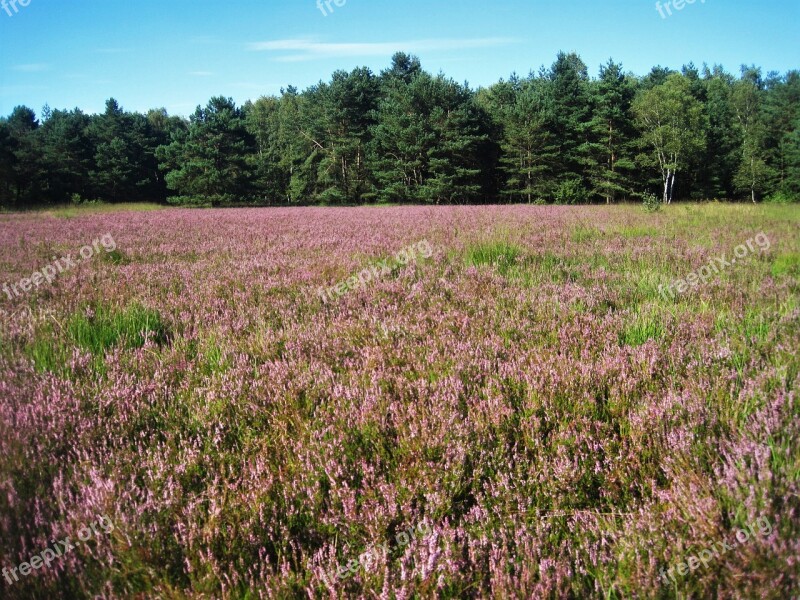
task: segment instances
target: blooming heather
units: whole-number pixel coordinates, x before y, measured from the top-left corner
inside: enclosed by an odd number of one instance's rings
[[[0,563],[18,565],[57,540],[72,539],[99,514],[114,522],[113,534],[97,536],[11,586],[0,577],[1,598],[673,598],[788,598],[800,588],[800,417],[800,314],[798,208],[756,206],[673,206],[653,215],[632,207],[505,207],[300,208],[106,213],[86,212],[65,220],[43,213],[0,215],[0,281],[18,281],[51,259],[109,232],[122,255],[84,262],[22,297],[0,299]],[[436,249],[430,259],[410,262],[326,305],[316,292],[419,240]],[[768,235],[770,249],[716,275],[692,294],[661,295],[658,288],[707,264],[757,233]],[[772,529],[713,557],[713,565],[664,580],[662,576],[763,518]],[[368,552],[370,565],[340,579],[328,576]],[[432,532],[398,545],[398,535],[423,522]]]

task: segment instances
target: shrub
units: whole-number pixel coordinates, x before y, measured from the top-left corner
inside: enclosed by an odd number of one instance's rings
[[[561,182],[555,192],[555,199],[557,204],[584,204],[588,199],[588,195],[580,179],[574,178]]]
[[[642,194],[643,206],[646,212],[651,213],[661,210],[662,202],[661,198],[650,192],[646,192]]]
[[[779,191],[765,198],[764,202],[768,203],[781,204],[792,204],[790,203],[800,202],[800,197],[791,195],[783,191]]]
[[[70,197],[70,203],[74,205],[97,205],[102,204],[102,201],[97,199],[93,200],[83,198],[80,194],[76,193],[72,193]]]

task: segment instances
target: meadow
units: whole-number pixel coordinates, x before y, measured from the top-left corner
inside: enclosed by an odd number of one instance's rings
[[[16,282],[107,235],[116,243],[20,296],[0,295],[0,598],[599,598],[788,598],[800,592],[800,207],[709,203],[671,206],[650,215],[637,206],[527,206],[215,209],[79,210],[0,214],[0,285]],[[68,538],[75,548],[37,567],[32,557]],[[693,285],[675,285],[711,264],[720,267]],[[342,284],[344,292],[322,299],[318,291]],[[87,537],[81,532],[95,522],[112,523]],[[398,250],[431,249],[398,261]],[[353,279],[372,268],[370,281]]]

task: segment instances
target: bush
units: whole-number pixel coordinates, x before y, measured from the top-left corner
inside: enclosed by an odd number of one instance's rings
[[[235,197],[228,195],[210,194],[202,196],[171,196],[167,198],[167,202],[171,205],[185,207],[210,207],[230,206],[236,199]]]
[[[646,192],[642,194],[643,206],[646,212],[651,213],[661,210],[662,204],[661,198],[650,192]]]
[[[586,203],[588,199],[588,195],[580,179],[576,178],[566,180],[560,183],[555,193],[555,199],[557,204],[581,204]]]
[[[76,193],[72,193],[70,197],[70,203],[74,205],[91,205],[102,204],[102,201],[97,199],[93,200],[82,198],[80,194]]]
[[[778,191],[768,197],[764,200],[765,203],[784,204],[788,204],[798,202],[800,201],[800,197],[791,195],[783,191]]]

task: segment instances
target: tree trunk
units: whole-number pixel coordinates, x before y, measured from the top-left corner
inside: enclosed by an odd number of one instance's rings
[[[671,178],[669,188],[669,199],[668,204],[671,204],[673,197],[674,193],[675,173],[673,172],[671,176]]]

